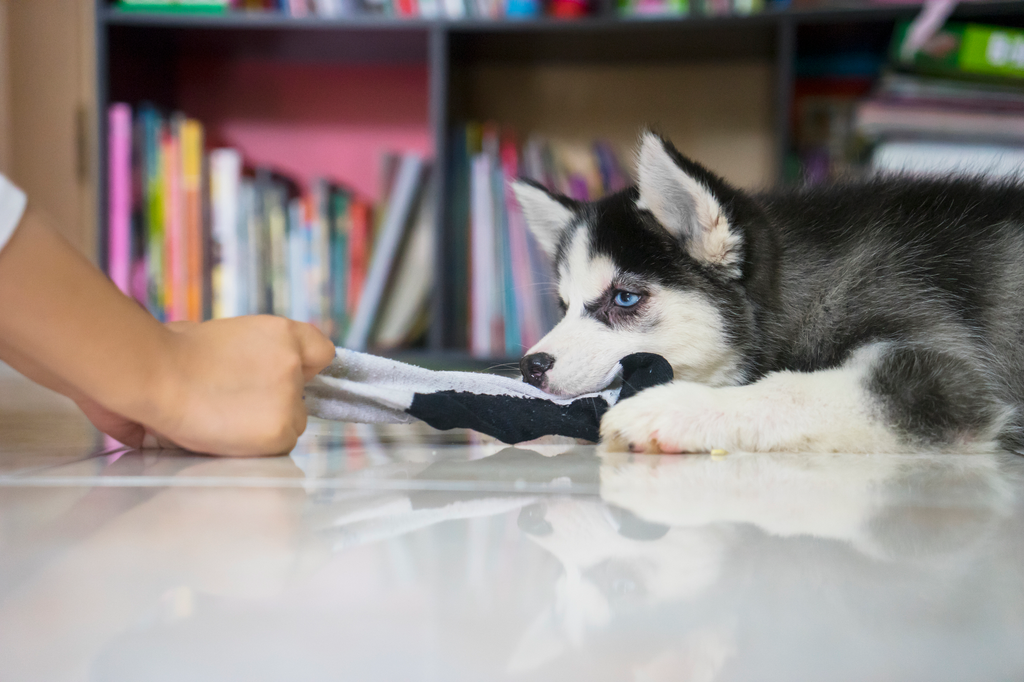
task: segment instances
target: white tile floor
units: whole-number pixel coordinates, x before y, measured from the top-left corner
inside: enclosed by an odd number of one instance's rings
[[[1024,680],[1024,458],[971,456],[729,455],[723,458],[601,455],[591,447],[557,446],[509,449],[471,437],[403,427],[376,430],[315,422],[291,457],[235,461],[175,453],[95,452],[89,432],[68,446],[42,436],[0,450],[0,681],[237,680],[470,681],[511,680],[864,681]],[[48,424],[75,418],[63,412]]]

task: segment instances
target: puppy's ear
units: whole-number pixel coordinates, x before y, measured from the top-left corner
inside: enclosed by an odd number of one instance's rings
[[[655,133],[646,132],[642,135],[638,158],[638,208],[650,211],[666,230],[683,241],[689,254],[697,261],[720,268],[730,277],[738,277],[740,273],[742,237],[731,225],[718,199],[710,187],[711,183],[725,185],[703,168],[681,156],[670,144]]]
[[[574,215],[568,199],[557,197],[539,186],[520,180],[512,181],[511,186],[523,212],[527,224],[544,252],[551,258],[555,258],[563,232],[568,226]]]

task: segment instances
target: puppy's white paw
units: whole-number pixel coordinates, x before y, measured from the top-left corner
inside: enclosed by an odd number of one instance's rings
[[[729,418],[726,410],[717,406],[716,389],[699,384],[680,381],[647,389],[635,396],[619,403],[607,411],[601,422],[602,445],[609,450],[629,450],[633,452],[660,453],[696,453],[709,452],[714,449],[739,449],[735,420]]]

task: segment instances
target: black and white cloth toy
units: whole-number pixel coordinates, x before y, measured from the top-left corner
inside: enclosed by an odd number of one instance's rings
[[[430,370],[389,359],[340,348],[332,364],[306,386],[305,399],[309,414],[325,419],[366,423],[403,423],[418,419],[437,429],[470,428],[511,444],[532,440],[545,435],[561,435],[598,442],[601,416],[615,403],[649,387],[671,381],[674,373],[667,361],[659,355],[638,352],[621,359],[621,383],[614,388],[573,398],[558,398],[517,379],[493,374]]]

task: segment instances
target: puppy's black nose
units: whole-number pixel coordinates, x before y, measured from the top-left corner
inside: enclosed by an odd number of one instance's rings
[[[523,376],[526,382],[539,388],[544,388],[545,378],[545,374],[553,365],[555,361],[554,357],[546,353],[538,353],[529,355],[523,357],[520,362],[520,368]]]

